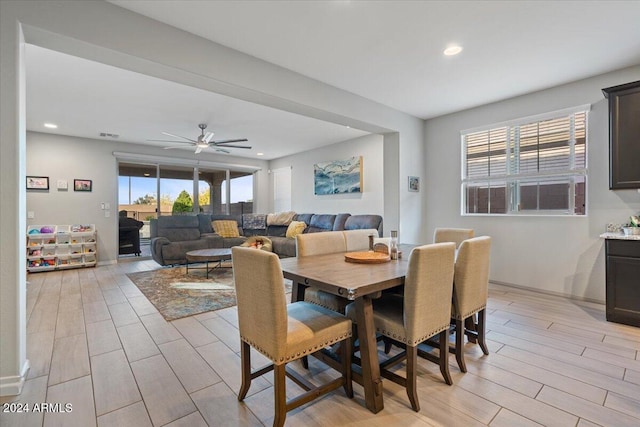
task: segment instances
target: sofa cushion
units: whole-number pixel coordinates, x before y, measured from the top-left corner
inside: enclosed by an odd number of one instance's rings
[[[207,249],[207,241],[203,239],[202,240],[182,241],[162,246],[162,257],[166,264],[177,263],[181,263],[186,261],[186,252],[193,251],[191,250]]]
[[[332,214],[314,214],[311,219],[309,226],[305,231],[305,233],[319,232],[332,231],[336,216]]]
[[[286,233],[286,237],[292,239],[303,232],[307,225],[305,222],[301,221],[292,221],[289,225],[287,230]]]
[[[380,236],[384,235],[382,227],[383,220],[380,215],[364,214],[362,215],[352,215],[345,221],[344,230],[367,229],[377,229]]]
[[[340,231],[345,229],[344,227],[346,220],[352,215],[349,213],[340,213],[336,215],[336,216],[333,227],[333,231]]]
[[[288,228],[288,226],[278,225],[271,225],[267,227],[267,236],[272,237],[270,236],[282,237],[286,237],[286,232]]]
[[[226,238],[222,239],[222,247],[226,248],[230,248],[234,246],[238,246],[242,244],[246,241],[247,238],[243,236],[238,236],[240,237]]]
[[[204,234],[213,233],[211,214],[198,214],[197,216],[199,223],[199,228],[201,233]]]
[[[305,213],[307,214],[296,214],[294,220],[298,221],[302,221],[309,225],[314,214],[310,213]]]
[[[201,234],[198,228],[166,228],[159,231],[162,237],[165,237],[172,242],[191,241],[200,239]]]
[[[277,254],[280,258],[287,257],[296,257],[296,239],[288,239],[285,237],[270,237],[272,244],[273,252]]]
[[[215,232],[224,238],[232,238],[240,236],[237,223],[235,220],[217,220],[212,222],[212,225]]]

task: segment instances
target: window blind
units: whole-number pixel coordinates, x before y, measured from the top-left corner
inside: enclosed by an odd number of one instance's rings
[[[584,214],[584,186],[586,182],[586,168],[587,108],[576,111],[556,113],[548,116],[516,120],[508,123],[462,133],[463,153],[463,213],[517,213],[523,211],[530,211],[575,214]]]

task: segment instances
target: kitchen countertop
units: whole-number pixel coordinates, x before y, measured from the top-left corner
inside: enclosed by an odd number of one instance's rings
[[[621,232],[607,232],[600,235],[601,238],[608,239],[629,240],[636,240],[640,241],[640,235],[625,235]]]

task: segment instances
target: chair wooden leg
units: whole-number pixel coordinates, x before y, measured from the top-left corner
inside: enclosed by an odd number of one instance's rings
[[[467,331],[471,331],[476,332],[475,334],[468,334],[467,337],[469,342],[475,344],[477,341],[477,337],[476,339],[477,333],[476,322],[476,315],[474,314],[464,320],[464,326]]]
[[[417,346],[412,346],[406,345],[406,391],[413,410],[419,413],[420,407],[417,392]]]
[[[274,427],[280,427],[284,426],[287,410],[285,383],[286,379],[286,364],[279,365],[274,365],[274,390],[275,414],[273,424]]]
[[[392,341],[388,338],[387,337],[383,337],[382,339],[384,343],[384,350],[385,354],[389,354],[391,350],[392,345]]]
[[[464,336],[465,338],[464,320],[460,320],[456,319],[456,346],[455,350],[456,358],[458,365],[461,371],[466,373],[467,371],[464,359]]]
[[[478,314],[478,323],[477,328],[478,338],[478,342],[484,354],[488,356],[489,352],[485,339],[486,315],[486,309],[482,309]]]
[[[352,361],[353,347],[352,338],[350,337],[341,342],[342,354],[342,372],[344,379],[344,383],[343,387],[348,398],[353,398],[354,396],[352,382]]]
[[[241,361],[242,381],[240,389],[238,395],[238,400],[241,401],[244,399],[250,387],[251,383],[251,373],[250,350],[250,345],[243,341],[241,343]]]
[[[448,330],[445,330],[439,333],[439,364],[441,373],[445,381],[449,385],[453,384],[452,378],[449,371],[448,359],[449,353]]]

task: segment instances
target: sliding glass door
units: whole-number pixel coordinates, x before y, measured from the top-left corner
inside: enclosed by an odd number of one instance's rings
[[[167,165],[149,165],[126,163],[119,163],[119,210],[127,210],[127,216],[140,220],[146,220],[162,215],[191,215],[199,213],[226,214],[253,213],[253,173],[218,169]]]

